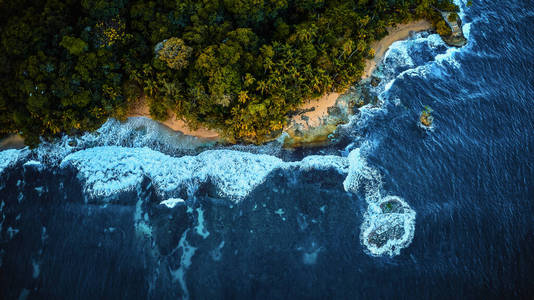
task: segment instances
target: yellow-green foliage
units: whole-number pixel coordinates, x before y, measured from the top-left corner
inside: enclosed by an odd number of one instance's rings
[[[61,41],[60,45],[68,50],[70,54],[75,55],[79,55],[81,54],[88,49],[88,44],[84,41],[81,39],[69,36],[64,36]]]
[[[453,22],[457,21],[458,18],[458,14],[454,12],[453,12],[449,14],[448,18],[447,18],[449,22]]]
[[[169,68],[177,70],[180,70],[184,68],[188,65],[190,56],[194,49],[186,45],[182,39],[173,37],[163,42],[162,48],[158,52],[158,58],[166,63]]]
[[[169,110],[192,124],[219,129],[224,136],[236,141],[260,142],[282,129],[289,114],[305,100],[333,90],[342,90],[360,79],[366,59],[374,54],[369,44],[387,34],[386,28],[392,24],[423,18],[431,20],[441,34],[445,34],[450,31],[437,10],[456,12],[458,8],[449,0],[416,0],[404,1],[382,0],[294,0],[261,1],[255,0],[91,0],[71,1],[49,0],[0,1],[0,133],[21,131],[29,144],[36,144],[40,136],[49,137],[74,130],[93,130],[110,116],[124,116],[127,101],[146,94],[151,112],[158,119],[167,118]],[[160,49],[155,46],[165,40]]]
[[[430,114],[434,111],[430,108],[431,107],[425,106],[424,110],[421,112],[420,117],[420,121],[423,125],[428,127],[432,125],[433,121],[433,116]]]
[[[440,21],[436,23],[436,30],[439,35],[446,36],[450,35],[452,32],[450,28],[446,23],[444,20],[440,20]]]
[[[114,18],[108,21],[103,21],[96,24],[96,30],[98,34],[99,38],[99,42],[101,47],[109,47],[113,45],[117,42],[122,40],[126,37],[125,30],[125,24],[118,18]]]

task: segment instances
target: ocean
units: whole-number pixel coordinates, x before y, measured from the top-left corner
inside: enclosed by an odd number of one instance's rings
[[[382,81],[370,90],[380,103],[359,108],[348,124],[340,126],[331,143],[324,147],[287,150],[277,141],[261,146],[224,146],[210,144],[191,137],[173,135],[149,119],[133,118],[124,124],[111,119],[96,132],[43,144],[38,148],[0,151],[0,299],[66,298],[71,299],[398,299],[505,298],[532,299],[534,290],[534,101],[534,1],[476,1],[469,7],[459,1],[467,45],[461,48],[448,47],[436,34],[418,33],[391,46],[377,72]],[[430,129],[419,125],[419,115],[425,107],[431,107],[434,121]]]

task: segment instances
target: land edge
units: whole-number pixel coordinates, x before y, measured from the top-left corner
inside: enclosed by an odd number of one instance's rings
[[[344,94],[346,91],[341,92],[330,92],[318,98],[306,100],[297,110],[302,112],[294,115],[290,118],[287,125],[283,130],[291,136],[292,129],[298,127],[298,132],[303,132],[310,131],[311,135],[326,135],[334,130],[317,130],[317,127],[325,125],[324,120],[328,118],[329,113],[329,109],[335,106],[340,96]],[[397,24],[396,26],[387,28],[388,34],[380,40],[375,41],[371,44],[371,48],[375,50],[375,54],[373,58],[367,59],[361,79],[369,78],[380,62],[387,50],[394,42],[408,38],[412,32],[428,30],[432,28],[431,23],[426,20],[422,19],[407,23]],[[156,121],[176,132],[208,140],[221,140],[219,133],[215,130],[201,127],[192,130],[184,120],[177,118],[175,114],[170,113],[170,117],[164,121]],[[141,99],[133,105],[126,117],[146,117],[152,119],[149,112],[148,104]]]
[[[291,141],[292,136],[289,132],[297,125],[299,134],[307,135],[306,139],[297,139],[301,141],[305,140],[304,144],[309,143],[311,146],[325,142],[330,133],[334,132],[339,124],[325,124],[325,120],[330,116],[329,110],[339,104],[338,99],[346,93],[348,89],[341,92],[332,92],[315,99],[309,99],[297,109],[303,112],[292,115],[283,131],[287,133],[290,138],[285,140]],[[385,53],[394,42],[407,39],[414,32],[433,30],[431,23],[423,19],[399,24],[387,28],[388,34],[380,40],[374,42],[369,46],[376,51],[374,57],[366,60],[361,80],[371,78],[373,72],[381,62]],[[164,121],[154,120],[150,115],[147,103],[141,99],[132,105],[126,117],[145,117],[155,121],[175,132],[208,141],[223,141],[217,131],[203,127],[193,129],[183,120],[171,113],[169,118]],[[0,139],[0,150],[11,149],[19,149],[25,146],[23,138],[17,134],[12,134]],[[466,40],[461,29],[461,21],[452,23],[447,21],[453,32],[457,36],[461,35],[461,44],[450,43],[447,37],[442,37],[447,44],[458,47],[465,45]],[[297,142],[293,146],[303,146],[303,142]],[[442,12],[443,18],[447,20],[447,12]],[[343,102],[341,106],[348,104]]]
[[[310,147],[323,145],[329,142],[338,126],[347,123],[351,114],[352,105],[351,94],[353,93],[352,86],[344,91],[326,94],[317,99],[307,101],[299,109],[307,111],[291,118],[285,132],[289,134],[284,141],[284,146],[291,148],[296,147],[310,146]],[[356,85],[361,85],[371,82],[373,73],[382,62],[385,54],[389,48],[394,42],[404,40],[410,37],[414,32],[428,31],[433,29],[432,25],[428,20],[421,19],[410,22],[398,24],[387,28],[388,34],[383,38],[373,42],[370,46],[375,52],[374,57],[366,60],[364,69],[361,79]]]

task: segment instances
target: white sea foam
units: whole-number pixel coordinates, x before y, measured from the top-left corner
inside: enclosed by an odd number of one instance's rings
[[[195,232],[199,235],[204,239],[206,239],[210,234],[206,228],[205,225],[204,213],[203,209],[199,207],[199,208],[196,209],[198,218],[197,219],[197,225],[195,228]]]
[[[468,41],[471,40],[471,23],[467,23],[462,25],[462,30],[464,34],[464,35]],[[468,43],[469,45],[469,42]]]
[[[142,117],[133,117],[122,123],[112,118],[105,123],[97,130],[93,132],[88,132],[79,137],[64,136],[60,139],[53,142],[42,141],[40,145],[35,151],[39,161],[54,165],[60,163],[62,159],[69,154],[83,149],[100,146],[148,147],[155,150],[168,152],[192,150],[201,146],[205,146],[208,142],[191,136],[186,136],[172,131],[158,123],[150,119]]]
[[[416,214],[401,198],[389,196],[385,198],[378,204],[370,204],[368,210],[364,216],[364,220],[361,227],[361,241],[367,248],[372,255],[377,256],[386,254],[392,256],[400,254],[400,250],[408,246],[413,240],[415,229],[415,220]],[[402,204],[403,212],[397,213],[384,213],[380,207],[381,203],[392,200]]]
[[[311,169],[315,167],[319,169],[333,168],[344,174],[349,169],[345,158],[332,156],[327,156],[323,159],[312,156],[300,162],[285,162],[275,156],[228,150],[209,150],[195,156],[172,157],[147,148],[128,148],[113,146],[91,148],[73,153],[64,158],[60,165],[63,167],[72,166],[77,169],[84,182],[85,191],[91,196],[109,196],[118,192],[131,190],[140,184],[145,176],[151,179],[158,192],[163,195],[182,189],[186,189],[190,185],[209,181],[215,186],[218,194],[236,201],[242,200],[251,191],[265,180],[269,173],[278,168],[296,167],[306,169]]]
[[[394,42],[385,53],[383,62],[381,67],[383,75],[382,81],[384,82],[381,86],[379,94],[380,95],[387,93],[392,87],[396,81],[397,78],[402,78],[403,75],[407,73],[411,73],[420,68],[420,66],[416,66],[411,52],[414,47],[422,47],[423,43],[428,47],[434,49],[441,45],[445,45],[438,34],[436,39],[433,35],[429,35],[426,33],[418,33],[408,39]],[[406,69],[399,74],[396,74],[395,71],[398,67]]]
[[[397,41],[391,44],[384,56],[384,62],[390,63],[399,66],[413,66],[414,62],[409,53],[409,49],[406,45],[413,41],[413,39],[408,39],[410,40]]]
[[[211,182],[215,184],[221,196],[228,197],[235,199],[241,199],[247,196],[250,191],[263,182],[269,173],[275,169],[283,166],[284,162],[280,159],[273,156],[261,154],[253,154],[246,152],[242,152],[227,150],[212,150],[201,153],[197,157],[197,163],[200,167],[199,173],[194,176],[200,175],[201,181],[205,178],[209,178]]]
[[[345,190],[363,196],[368,204],[367,211],[364,215],[364,220],[361,227],[360,237],[362,244],[366,246],[371,255],[379,256],[386,254],[391,256],[400,254],[400,250],[408,246],[413,239],[415,228],[415,213],[405,201],[398,197],[390,196],[383,197],[382,194],[383,185],[381,176],[378,171],[368,165],[365,155],[369,149],[369,144],[364,144],[362,147],[352,150],[349,154],[348,158],[350,166],[348,174],[344,182],[343,182]],[[402,207],[402,212],[387,213],[382,210],[381,205],[389,201],[394,201]],[[373,235],[390,233],[386,241],[383,246],[370,242],[369,238]],[[402,230],[404,232],[399,239],[392,233],[397,233]]]
[[[336,169],[341,173],[347,173],[349,169],[349,163],[347,159],[341,156],[327,155],[322,156],[316,155],[305,156],[301,162],[296,162],[293,164],[302,170],[326,170],[332,168]],[[292,163],[287,163],[290,165]]]
[[[30,160],[25,163],[24,164],[25,167],[32,167],[40,169],[43,167],[42,163],[39,161],[34,160]]]
[[[442,70],[444,66],[449,65],[455,68],[459,68],[460,64],[456,59],[455,54],[463,50],[463,48],[450,47],[449,48],[438,34],[430,34],[425,37],[421,36],[415,39],[399,42],[399,47],[404,47],[408,49],[416,46],[420,48],[422,43],[424,47],[432,49],[444,48],[446,49],[444,53],[439,53],[435,54],[434,59],[424,64],[413,67],[403,71],[397,75],[394,79],[390,80],[384,89],[384,93],[389,90],[396,79],[401,79],[405,76],[416,77],[426,77],[430,74],[435,77],[441,77],[443,73]]]
[[[144,177],[150,178],[158,193],[169,197],[175,190],[186,189],[193,194],[200,182],[211,182],[220,196],[236,201],[242,200],[274,170],[281,168],[297,168],[301,170],[320,170],[333,169],[347,175],[343,183],[345,190],[363,196],[369,205],[361,227],[361,242],[372,255],[396,255],[411,243],[415,229],[415,213],[404,200],[393,196],[384,197],[381,174],[367,163],[365,146],[349,151],[348,157],[330,156],[309,156],[298,162],[285,162],[275,156],[228,150],[210,150],[195,156],[172,157],[155,150],[194,149],[204,144],[196,139],[170,134],[154,122],[145,118],[132,118],[124,123],[111,119],[95,132],[75,138],[66,136],[54,144],[44,142],[36,151],[38,162],[29,162],[28,166],[42,162],[74,167],[83,181],[85,191],[91,196],[109,196],[121,191],[132,190],[140,185]],[[394,43],[384,56],[384,61],[400,66],[412,67],[382,84],[386,93],[398,79],[405,75],[426,77],[429,73],[438,74],[436,70],[445,65],[460,66],[454,57],[461,49],[447,47],[446,53],[436,54],[433,60],[421,66],[416,66],[408,50],[415,45],[426,43],[429,48],[437,49],[445,45],[437,33],[426,36],[418,35],[412,39]],[[180,283],[187,298],[188,294],[184,274],[191,264],[196,249],[187,242],[187,230],[183,234],[178,247],[182,249],[181,267],[170,272]],[[0,152],[0,173],[31,153],[26,150],[8,150]],[[141,199],[136,208],[136,230],[148,237],[153,232],[142,216]],[[402,204],[403,212],[387,213],[382,210],[381,204],[392,199]],[[196,233],[206,239],[209,234],[204,225],[203,211],[197,208],[198,222],[195,228]],[[363,108],[358,119],[351,118],[351,122],[362,122],[378,112],[375,108]],[[303,263],[314,264],[320,249],[315,248],[303,253]],[[398,233],[379,246],[368,238],[388,232]],[[182,199],[170,198],[160,203],[170,208],[182,203]],[[463,25],[464,33],[469,40],[471,27],[469,23]],[[9,233],[12,237],[17,233],[16,229],[9,228]],[[459,16],[464,19],[463,4]],[[224,240],[219,247],[224,246]],[[283,210],[279,214],[282,218]]]
[[[348,158],[350,165],[348,174],[343,183],[345,190],[357,194],[363,194],[367,202],[376,202],[381,198],[380,193],[382,186],[382,180],[380,174],[375,169],[368,166],[367,162],[362,153],[365,149],[360,148],[350,151]]]
[[[191,245],[187,240],[187,234],[190,230],[188,228],[182,235],[177,248],[182,248],[182,254],[180,260],[180,267],[175,270],[170,269],[170,273],[174,281],[178,281],[182,289],[183,293],[183,299],[189,299],[189,294],[186,282],[185,274],[187,270],[192,264],[192,258],[196,252],[197,248]]]
[[[30,151],[26,148],[22,149],[12,149],[1,151],[0,152],[0,173],[1,175],[6,168],[13,166],[18,162],[26,158],[30,153]]]
[[[143,200],[139,199],[136,204],[136,209],[134,215],[134,226],[137,233],[138,234],[146,238],[151,238],[153,233],[153,231],[148,219],[148,215],[146,212],[143,217],[143,212],[142,208]]]
[[[166,200],[160,202],[160,205],[164,205],[169,208],[173,208],[177,205],[180,204],[184,204],[185,202],[183,199],[179,198],[170,198]]]
[[[464,9],[467,4],[468,0],[453,0],[454,4],[456,4],[460,9],[459,13],[458,11],[458,16],[463,20],[465,16],[465,14]]]
[[[445,63],[447,63],[456,68],[460,68],[460,64],[459,63],[455,58],[455,54],[459,52],[462,48],[450,47],[445,51],[447,52],[440,54],[439,54],[435,56],[435,62],[441,65]]]
[[[329,155],[325,156],[314,155],[305,157],[302,161],[286,162],[275,156],[232,150],[209,150],[194,156],[173,157],[146,147],[131,147],[142,145],[150,140],[139,137],[132,140],[130,129],[125,129],[123,124],[110,120],[97,133],[84,135],[73,142],[72,138],[66,137],[56,144],[45,145],[38,150],[38,161],[27,164],[34,165],[47,162],[58,163],[62,168],[73,167],[78,171],[78,176],[83,182],[84,189],[88,197],[107,197],[122,191],[131,191],[139,187],[145,177],[149,178],[160,196],[169,198],[160,204],[172,208],[185,200],[171,197],[186,191],[189,197],[194,195],[200,184],[210,182],[219,196],[238,202],[244,199],[251,191],[264,182],[268,175],[276,169],[323,170],[331,169],[347,175],[343,183],[345,190],[362,195],[369,204],[362,229],[362,242],[368,249],[372,255],[395,254],[410,243],[413,233],[415,214],[384,214],[374,211],[382,200],[382,179],[378,171],[368,165],[365,157],[369,147],[365,146],[350,151],[347,157]],[[372,244],[365,240],[371,232],[388,229],[386,220],[391,220],[391,226],[404,226],[405,235],[400,239],[393,239],[384,246],[373,248]],[[141,209],[142,199],[136,205],[135,223],[136,231],[146,237],[152,236],[152,230]],[[203,211],[197,209],[198,222],[194,229],[196,233],[207,239],[209,234],[205,226]],[[184,259],[189,260],[196,249],[187,243],[185,233],[180,246],[188,253]],[[181,276],[190,263],[185,262],[175,274],[182,285]],[[310,262],[314,261],[318,252],[308,251],[305,261]],[[361,115],[368,111],[368,117],[377,113],[373,108],[363,109]],[[129,147],[116,146],[130,143]],[[283,219],[282,211],[277,211]]]
[[[460,8],[459,17],[464,21],[462,27],[464,35],[468,41],[467,45],[460,48],[447,46],[446,44],[438,34],[430,34],[428,35],[420,33],[409,39],[393,43],[384,56],[385,79],[381,90],[378,95],[384,95],[389,91],[396,81],[396,79],[401,79],[405,76],[418,77],[425,77],[431,74],[436,77],[440,77],[444,74],[445,66],[451,66],[457,69],[461,67],[456,54],[468,51],[472,48],[473,43],[470,32],[471,30],[471,23],[467,23],[463,20],[465,16],[464,12],[466,1],[455,0],[455,2]],[[446,48],[445,52],[435,54],[433,60],[421,65],[414,65],[410,50],[411,48],[424,46],[433,49]],[[404,67],[406,66],[411,67],[392,77],[391,76],[391,67]]]

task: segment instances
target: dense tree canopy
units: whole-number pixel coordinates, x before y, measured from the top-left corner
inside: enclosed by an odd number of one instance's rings
[[[458,10],[449,0],[273,0],[80,0],[0,0],[0,76],[0,133],[21,132],[29,144],[37,144],[39,136],[52,137],[61,133],[98,128],[108,117],[124,117],[129,104],[139,97],[148,99],[151,113],[155,119],[166,119],[170,110],[194,126],[202,125],[220,130],[227,138],[239,141],[260,142],[283,126],[288,114],[304,100],[334,90],[342,90],[361,77],[365,58],[374,55],[369,43],[386,35],[386,27],[396,23],[422,18],[430,19],[439,28],[444,24],[437,9]]]

